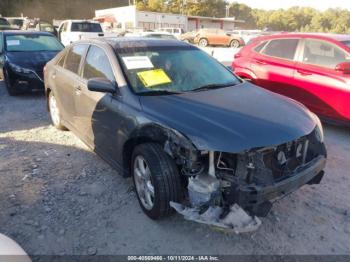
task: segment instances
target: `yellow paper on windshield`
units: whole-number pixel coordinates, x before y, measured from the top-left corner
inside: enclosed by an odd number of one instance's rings
[[[137,74],[139,78],[146,88],[147,88],[164,84],[168,84],[172,82],[172,81],[164,71],[163,69],[156,69],[154,70],[150,70],[137,73]]]

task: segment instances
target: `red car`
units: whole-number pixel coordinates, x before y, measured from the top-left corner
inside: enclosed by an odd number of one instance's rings
[[[292,98],[302,103],[325,120],[335,121],[338,123],[350,124],[350,35],[318,34],[297,34],[285,33],[275,35],[256,38],[253,42],[243,48],[236,54],[232,67],[236,74],[242,78],[246,79],[257,85],[272,91]]]

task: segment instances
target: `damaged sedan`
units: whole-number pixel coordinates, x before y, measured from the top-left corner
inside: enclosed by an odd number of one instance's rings
[[[49,110],[53,125],[58,128],[71,130],[93,150],[125,176],[132,176],[140,205],[145,214],[154,220],[168,216],[175,210],[190,220],[232,230],[239,233],[256,230],[262,222],[257,218],[266,216],[272,207],[272,202],[308,184],[319,184],[323,177],[327,154],[324,142],[323,129],[318,117],[296,101],[262,89],[238,78],[230,71],[200,49],[182,42],[170,40],[127,38],[102,38],[77,42],[65,49],[45,66],[45,85]]]

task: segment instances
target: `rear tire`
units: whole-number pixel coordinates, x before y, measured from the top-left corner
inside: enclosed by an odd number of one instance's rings
[[[11,82],[7,69],[3,69],[4,80],[7,91],[10,96],[17,96],[20,92],[16,89],[15,88]]]
[[[209,44],[208,40],[204,38],[203,38],[199,40],[198,45],[201,47],[207,47]]]
[[[241,45],[240,44],[238,40],[232,40],[230,43],[230,47],[233,48],[237,48]]]
[[[132,157],[132,174],[139,203],[144,213],[153,220],[168,216],[174,212],[169,203],[171,201],[180,202],[182,198],[182,186],[178,170],[173,160],[164,151],[160,145],[153,143],[148,143],[146,144],[141,144],[135,148]]]
[[[54,127],[59,130],[67,130],[67,128],[62,124],[62,120],[59,108],[55,97],[52,91],[49,94],[48,99],[48,103],[51,120]]]

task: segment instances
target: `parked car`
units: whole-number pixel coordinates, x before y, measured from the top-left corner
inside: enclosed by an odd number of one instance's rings
[[[52,34],[43,32],[17,31],[6,31],[0,32],[0,77],[4,78],[6,87],[10,95],[15,95],[32,90],[38,89],[44,90],[43,75],[43,69],[45,64],[54,57],[64,48],[62,44]]]
[[[22,27],[23,27],[25,23],[28,19],[27,17],[6,17],[7,20],[11,26],[18,29],[22,29]]]
[[[55,128],[72,130],[77,136],[109,163],[127,177],[132,175],[141,209],[151,218],[156,219],[169,215],[174,207],[178,212],[195,221],[235,229],[232,212],[247,212],[252,215],[265,216],[271,207],[271,200],[289,193],[306,184],[317,184],[321,181],[326,161],[326,150],[324,145],[322,127],[318,118],[298,102],[262,89],[241,80],[225,67],[197,47],[179,41],[138,38],[102,38],[76,42],[59,54],[45,66],[45,83],[49,111]],[[258,220],[250,217],[249,229],[258,227]]]
[[[9,22],[7,21],[8,20],[2,17],[0,17],[0,31],[4,30],[8,30],[15,29],[15,28],[11,26]]]
[[[241,37],[227,34],[224,30],[218,29],[213,29],[203,29],[199,30],[194,39],[194,43],[197,44],[202,47],[205,47],[209,45],[224,46],[229,46],[235,48],[237,48],[244,45],[244,41]]]
[[[95,21],[83,20],[64,20],[60,25],[58,31],[58,37],[62,43],[66,46],[76,41],[83,39],[86,39],[100,37],[106,36],[105,35],[99,22]]]
[[[195,37],[196,37],[197,31],[189,31],[191,32],[187,32],[183,34],[179,37],[179,41],[180,40],[187,43],[192,43],[193,45],[194,41]]]
[[[314,112],[326,120],[335,121],[341,123],[350,123],[350,107],[349,103],[350,97],[350,35],[318,34],[292,34],[286,33],[259,38],[251,44],[243,48],[240,52],[236,54],[232,66],[236,74],[253,82],[253,83],[277,93],[290,97],[301,102]]]
[[[166,32],[174,36],[179,39],[181,35],[185,33],[185,31],[181,28],[161,28],[157,31]]]
[[[262,30],[235,30],[227,32],[229,35],[233,35],[238,36],[242,38],[246,44],[252,40],[253,39],[257,37],[261,36],[262,32]]]
[[[50,23],[49,22],[38,19],[27,19],[24,23],[22,27],[22,30],[37,31],[48,32],[56,36],[57,38],[58,34],[57,29]]]

